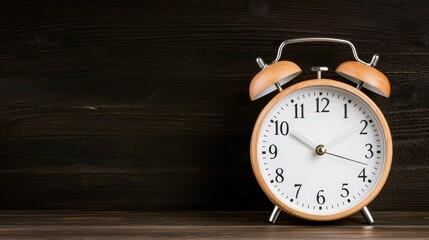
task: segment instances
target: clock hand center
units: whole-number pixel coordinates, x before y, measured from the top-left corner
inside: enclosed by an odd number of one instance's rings
[[[321,144],[317,146],[315,150],[316,154],[319,155],[324,155],[326,152],[326,147],[325,149],[324,145]]]

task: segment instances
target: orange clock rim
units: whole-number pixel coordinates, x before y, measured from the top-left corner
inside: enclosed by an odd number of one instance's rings
[[[393,148],[392,139],[389,127],[383,114],[377,105],[365,94],[356,88],[341,82],[329,79],[312,79],[298,83],[287,88],[275,96],[264,108],[258,117],[252,134],[251,141],[250,153],[252,169],[261,188],[271,201],[283,211],[300,218],[317,221],[330,221],[340,219],[351,215],[357,212],[374,200],[384,186],[390,171],[393,153]],[[267,115],[277,103],[287,95],[306,87],[311,87],[314,86],[321,86],[336,87],[352,93],[366,104],[373,112],[380,124],[383,131],[386,146],[384,167],[379,179],[371,192],[358,204],[351,208],[339,213],[324,215],[318,215],[305,213],[289,207],[274,195],[264,180],[258,163],[257,152],[257,146],[259,134],[261,126]]]

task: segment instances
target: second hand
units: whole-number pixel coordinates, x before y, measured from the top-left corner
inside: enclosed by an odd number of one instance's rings
[[[355,160],[345,157],[334,154],[333,153],[325,152],[325,154],[331,155],[337,157],[350,161],[364,165],[368,165],[369,164],[365,163]]]
[[[333,156],[340,158],[357,163],[364,165],[369,165],[366,163],[362,162],[345,157],[328,152],[327,153],[327,149],[323,146],[325,145],[318,145],[315,150],[316,154],[321,155],[327,154]]]

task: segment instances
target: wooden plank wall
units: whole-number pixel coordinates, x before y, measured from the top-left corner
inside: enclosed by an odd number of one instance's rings
[[[394,155],[392,172],[385,188],[371,207],[376,210],[429,210],[429,1],[277,1],[259,0],[237,1],[22,1],[4,0],[0,4],[0,209],[147,210],[269,210],[271,205],[258,186],[251,170],[249,156],[250,133],[259,112],[273,95],[251,103],[248,96],[249,79],[259,71],[254,58],[261,56],[268,61],[274,58],[279,44],[283,39],[314,36],[345,38],[355,43],[362,59],[369,61],[373,53],[379,53],[381,57],[378,68],[390,78],[392,85],[392,98],[386,99],[367,92],[379,105],[389,121],[394,140]],[[353,58],[347,46],[328,44],[303,44],[289,47],[284,58],[295,61],[305,71],[295,82],[314,77],[310,66],[325,65],[332,70],[340,63]],[[332,71],[324,76],[344,81]]]

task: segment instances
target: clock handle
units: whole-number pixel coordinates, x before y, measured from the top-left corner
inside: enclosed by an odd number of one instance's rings
[[[281,209],[277,206],[275,206],[270,216],[269,221],[273,224],[275,224],[280,213],[281,213]]]
[[[343,39],[331,38],[298,38],[294,39],[289,39],[282,42],[279,46],[275,60],[268,66],[260,56],[256,60],[256,61],[260,68],[267,69],[267,67],[274,64],[278,63],[282,55],[283,48],[287,45],[298,43],[319,42],[324,42],[345,44],[349,46],[356,61],[351,61],[343,63],[336,69],[336,72],[347,79],[357,84],[357,88],[360,89],[363,87],[385,97],[390,97],[390,82],[384,74],[374,68],[379,59],[378,54],[374,54],[370,62],[366,62],[360,59],[357,53],[355,46],[349,41]]]
[[[368,206],[364,206],[360,211],[363,216],[369,225],[372,225],[374,222],[374,220],[371,213],[367,207]]]
[[[280,45],[278,49],[276,58],[275,59],[271,64],[278,62],[280,60],[284,46],[291,44],[299,43],[312,42],[331,42],[335,43],[346,44],[350,47],[354,57],[356,61],[366,65],[371,66],[372,61],[368,63],[361,60],[358,56],[357,51],[353,44],[349,41],[343,39],[331,38],[298,38],[296,39],[290,39],[283,41]],[[263,68],[264,66],[263,61],[261,58],[257,58],[257,62],[260,67]]]

